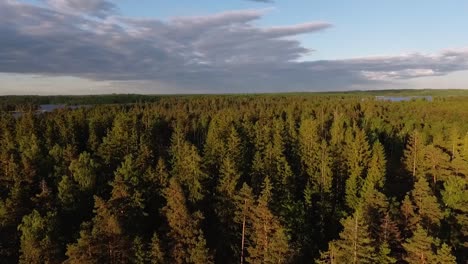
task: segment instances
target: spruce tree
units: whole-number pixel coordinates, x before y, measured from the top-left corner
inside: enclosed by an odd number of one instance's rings
[[[402,202],[400,210],[401,214],[401,220],[403,228],[406,232],[407,233],[409,233],[415,230],[417,224],[420,220],[421,219],[419,215],[415,213],[415,207],[408,194],[407,194]]]
[[[407,169],[411,174],[414,178],[418,176],[422,176],[422,172],[425,153],[425,145],[422,137],[420,132],[415,129],[410,136],[404,152],[404,163]]]
[[[415,205],[418,210],[418,214],[423,220],[426,227],[429,227],[429,225],[439,225],[443,217],[443,215],[436,197],[433,194],[425,178],[421,177],[416,181],[414,188],[411,193],[411,196]]]
[[[171,139],[171,145],[170,149],[172,168],[171,175],[177,179],[187,192],[189,201],[194,202],[201,200],[204,196],[203,192],[204,192],[202,185],[207,176],[202,170],[202,160],[196,147],[185,140],[184,136],[178,127],[176,129]]]
[[[404,258],[407,262],[412,263],[419,263],[423,264],[428,263],[434,263],[436,255],[433,250],[434,239],[428,235],[421,225],[418,224],[414,232],[412,237],[408,238],[404,244],[403,242],[403,247],[405,250],[406,254]]]
[[[172,263],[192,263],[196,264],[207,263],[212,263],[212,258],[206,246],[206,242],[203,235],[203,232],[200,227],[201,213],[197,212],[193,214],[190,214],[187,208],[184,194],[176,178],[171,178],[169,185],[164,191],[165,197],[167,201],[167,205],[162,209],[165,215],[170,229],[168,236],[170,240],[170,258]]]
[[[359,202],[359,193],[362,187],[363,183],[363,172],[367,169],[370,153],[369,146],[366,135],[364,131],[360,129],[355,127],[353,131],[353,137],[349,139],[347,150],[347,162],[349,177],[346,181],[346,202],[349,208],[354,209],[358,206]]]
[[[456,259],[452,254],[451,249],[447,244],[443,243],[441,247],[437,250],[436,261],[435,263],[440,264],[455,264],[457,263]]]
[[[376,250],[374,247],[375,243],[370,235],[368,226],[365,222],[362,214],[358,209],[353,215],[348,217],[342,221],[343,230],[340,234],[340,239],[335,242],[336,247],[338,248],[337,259],[337,263],[376,263]]]
[[[95,216],[90,223],[84,223],[80,232],[80,237],[76,243],[68,245],[67,249],[68,263],[115,263],[128,262],[131,257],[131,242],[127,236],[118,217],[104,200],[95,196]]]
[[[149,254],[150,263],[153,264],[164,264],[165,262],[165,253],[162,246],[161,247],[161,242],[156,232],[155,232],[152,237],[148,256]]]
[[[80,154],[78,159],[72,161],[69,167],[69,169],[71,172],[74,180],[82,191],[90,191],[94,189],[96,185],[98,166],[96,162],[92,159],[90,153],[84,152]]]
[[[288,261],[290,253],[288,240],[286,236],[285,231],[276,217],[273,215],[268,206],[271,196],[271,185],[268,178],[266,178],[264,183],[262,192],[257,201],[256,205],[253,209],[251,222],[252,226],[249,232],[251,243],[247,250],[249,255],[247,261],[251,263],[283,263]]]
[[[54,236],[54,228],[57,228],[56,214],[50,212],[43,216],[37,211],[33,210],[30,214],[23,217],[22,223],[17,227],[21,234],[20,243],[20,254],[19,263],[52,263],[56,261],[59,250],[58,246],[56,242],[57,237]]]

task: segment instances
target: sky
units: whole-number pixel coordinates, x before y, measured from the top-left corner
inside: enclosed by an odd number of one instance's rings
[[[390,1],[358,0],[348,1],[326,0],[196,0],[0,0],[0,95],[13,94],[92,94],[125,93],[159,94],[288,92],[299,91],[343,91],[347,90],[447,88],[468,89],[468,1],[464,0],[394,0]]]

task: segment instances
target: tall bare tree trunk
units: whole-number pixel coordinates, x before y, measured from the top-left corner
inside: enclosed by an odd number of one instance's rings
[[[243,217],[242,234],[241,251],[241,259],[240,263],[243,264],[244,258],[244,249],[245,237],[245,233],[246,215],[246,199],[244,199],[244,213]]]
[[[358,223],[358,216],[357,214],[355,218],[355,222],[354,239],[354,256],[353,263],[356,264],[357,262],[357,235],[358,229],[357,231]]]
[[[413,166],[413,177],[417,176],[416,175],[416,167],[417,151],[418,151],[417,146],[417,139],[415,135],[415,143],[414,141],[415,147],[414,151]]]

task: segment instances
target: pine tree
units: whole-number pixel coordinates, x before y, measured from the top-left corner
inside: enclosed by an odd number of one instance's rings
[[[406,195],[403,201],[400,209],[402,218],[402,225],[404,229],[407,233],[414,231],[416,229],[416,225],[420,220],[421,219],[419,215],[415,213],[415,208],[413,203],[411,200],[409,195]]]
[[[237,131],[234,126],[232,126],[226,143],[226,157],[230,157],[233,161],[235,161],[237,169],[241,171],[244,166],[244,157],[243,153],[244,153],[242,144],[239,133]]]
[[[225,157],[221,166],[220,171],[221,175],[218,183],[216,187],[215,200],[215,208],[214,208],[219,224],[216,224],[216,229],[218,234],[216,237],[218,246],[216,251],[218,256],[223,257],[224,261],[227,261],[226,256],[233,256],[234,252],[238,253],[237,232],[239,229],[234,221],[236,208],[235,199],[238,189],[237,187],[240,176],[236,169],[236,165],[230,157]]]
[[[382,246],[384,244],[387,245],[383,248],[387,247],[392,251],[400,251],[402,242],[400,231],[397,225],[391,218],[389,213],[387,212],[383,218],[380,222],[381,222],[379,230],[378,239],[378,240]],[[390,254],[393,255],[395,254]]]
[[[319,169],[317,164],[320,164],[319,159],[319,148],[320,142],[318,134],[318,125],[316,121],[311,119],[304,119],[301,123],[299,130],[299,144],[300,156],[305,171],[309,177],[315,177],[317,172]],[[318,188],[316,188],[318,194]]]
[[[172,176],[177,178],[181,185],[187,190],[188,198],[192,203],[200,200],[203,198],[203,188],[202,183],[207,176],[201,169],[202,161],[195,146],[186,141],[180,129],[176,128],[171,139],[171,145],[170,152],[172,159],[172,170],[171,172]]]
[[[132,232],[138,230],[141,219],[147,214],[143,211],[144,207],[144,198],[142,193],[140,190],[142,189],[141,182],[141,175],[135,166],[133,157],[131,155],[126,156],[120,167],[116,170],[114,179],[110,184],[112,187],[111,196],[107,203],[109,207],[127,231]]]
[[[391,251],[388,244],[384,242],[379,247],[379,249],[377,255],[377,263],[383,264],[387,264],[396,263],[397,260],[390,255]]]
[[[468,180],[458,177],[452,176],[444,183],[444,189],[442,192],[442,197],[445,205],[449,208],[451,213],[454,217],[460,228],[458,228],[451,233],[454,235],[459,234],[459,236],[464,237],[468,236]],[[468,242],[465,242],[465,246],[468,246]],[[460,238],[462,240],[464,239]]]
[[[352,139],[349,139],[347,154],[347,162],[349,177],[346,182],[346,202],[349,208],[354,209],[358,206],[359,202],[359,198],[358,194],[362,188],[363,180],[363,173],[367,166],[369,159],[370,151],[365,132],[358,128],[354,128],[353,133],[354,135]]]
[[[190,214],[186,206],[186,202],[184,194],[176,178],[171,178],[169,185],[164,192],[167,201],[167,205],[163,210],[170,228],[169,237],[171,242],[170,244],[171,252],[170,250],[171,261],[174,263],[211,263],[212,259],[206,247],[206,243],[203,236],[203,232],[200,228],[201,213]]]
[[[418,210],[418,213],[428,228],[427,224],[439,225],[442,218],[443,218],[443,214],[438,203],[437,198],[433,195],[431,190],[425,178],[421,177],[416,181],[414,188],[411,193],[412,199]]]
[[[410,136],[406,148],[404,152],[404,163],[407,169],[413,177],[421,176],[422,172],[422,165],[424,161],[425,152],[424,151],[425,149],[423,139],[419,131],[415,130]]]
[[[22,180],[27,183],[32,184],[37,183],[40,179],[38,174],[41,168],[42,154],[41,143],[38,137],[34,134],[30,134],[27,136],[21,137],[18,141],[19,147],[18,147],[20,155],[22,173],[23,175]]]
[[[437,250],[436,262],[434,263],[441,264],[455,264],[457,263],[456,259],[452,254],[451,249],[447,244],[443,243],[441,247]]]
[[[335,244],[335,241],[333,241],[328,244],[328,250],[320,253],[320,258],[315,261],[316,264],[337,264],[339,263],[337,259],[338,255],[339,254],[338,249]]]
[[[240,250],[238,250],[240,257],[242,263],[244,263],[246,255],[246,245],[249,244],[249,240],[250,240],[246,234],[247,228],[251,226],[251,221],[253,217],[253,209],[255,202],[252,189],[244,182],[242,187],[235,196],[235,204],[236,208],[235,212],[234,221],[238,224],[240,232],[237,235],[239,239],[240,243]]]
[[[32,213],[23,217],[22,222],[18,227],[18,229],[21,233],[20,246],[20,251],[21,255],[18,263],[49,263],[53,262],[57,259],[58,251],[58,245],[54,244],[55,239],[54,234],[54,228],[58,227],[55,220],[56,216],[54,213],[49,213],[45,216],[43,216],[37,211],[33,209]]]
[[[144,175],[144,179],[145,179],[148,190],[145,191],[149,192],[154,192],[155,189],[161,189],[167,187],[167,186],[169,179],[169,174],[164,160],[165,159],[159,158],[155,168],[153,169],[152,167],[148,168]]]
[[[383,146],[378,141],[373,145],[372,152],[372,156],[370,160],[369,169],[368,168],[367,178],[369,178],[368,182],[372,184],[375,188],[379,189],[383,188],[385,182],[386,168],[386,163],[385,152]]]
[[[450,159],[449,155],[439,148],[433,145],[426,146],[424,150],[425,154],[424,170],[432,179],[431,183],[434,189],[438,181],[443,180],[447,178],[449,174],[448,166],[449,166]]]
[[[132,263],[135,264],[143,264],[147,263],[147,260],[148,256],[146,255],[147,253],[146,249],[145,251],[145,246],[143,242],[141,237],[137,236],[133,241],[132,250],[133,255],[132,259]]]
[[[434,243],[434,239],[432,237],[428,236],[427,232],[423,229],[421,225],[417,225],[416,229],[412,237],[408,239],[403,243],[403,247],[406,251],[406,255],[404,258],[407,262],[412,263],[434,263],[435,259],[435,255],[432,248]]]
[[[79,190],[77,185],[71,178],[67,176],[63,176],[61,181],[59,182],[58,187],[58,197],[61,205],[67,210],[72,210],[76,208],[81,201],[79,199],[79,194],[78,190]]]
[[[344,141],[345,137],[344,132],[345,134],[345,127],[344,129],[345,123],[345,118],[343,114],[338,111],[338,108],[334,110],[333,115],[333,122],[330,129],[331,141],[331,145],[338,145],[342,143]]]
[[[329,193],[331,189],[333,177],[332,172],[332,165],[333,161],[331,157],[331,151],[326,141],[324,140],[320,141],[318,134],[318,125],[316,121],[308,119],[302,121],[299,133],[300,156],[307,175],[309,177],[313,193],[320,194],[323,200],[324,193]]]
[[[116,215],[109,207],[103,199],[95,196],[95,216],[91,223],[84,223],[80,232],[80,237],[76,243],[68,245],[67,250],[68,262],[72,264],[85,263],[116,263],[127,262],[131,257],[130,247],[131,243],[125,234],[119,219]]]
[[[247,250],[249,254],[247,261],[251,263],[282,263],[287,262],[290,254],[289,244],[283,228],[279,222],[271,212],[268,206],[271,196],[271,185],[268,178],[266,178],[264,184],[262,192],[257,201],[256,205],[252,210],[251,230],[250,237],[251,243]]]
[[[319,186],[320,186],[321,193],[328,193],[331,191],[333,180],[333,175],[332,168],[333,160],[331,156],[331,151],[326,141],[322,140],[320,147],[320,182]]]
[[[98,167],[97,163],[92,159],[90,153],[84,152],[80,154],[78,159],[71,162],[69,169],[71,172],[74,180],[82,191],[90,191],[95,188],[97,175]]]
[[[375,244],[368,231],[369,227],[365,222],[361,212],[358,210],[352,215],[341,222],[344,228],[340,235],[340,239],[335,242],[337,249],[338,247],[337,263],[376,263],[376,255],[375,248],[372,246]]]
[[[231,126],[230,121],[226,119],[224,115],[215,115],[211,121],[209,125],[204,146],[203,154],[206,167],[214,170],[213,172],[218,171],[221,160],[227,156],[227,142],[230,136],[229,134]]]
[[[115,117],[112,128],[103,139],[103,141],[98,150],[99,155],[104,159],[105,163],[113,169],[113,165],[119,164],[125,156],[132,154],[136,154],[138,150],[139,139],[140,137],[138,132],[139,128],[139,124],[136,115],[121,112]]]
[[[235,162],[230,157],[226,157],[222,162],[220,170],[221,177],[217,188],[218,193],[223,195],[230,199],[234,196],[240,175],[237,171]]]
[[[150,258],[150,263],[153,264],[164,264],[165,262],[165,255],[158,236],[156,232],[153,235],[150,246],[149,256]]]

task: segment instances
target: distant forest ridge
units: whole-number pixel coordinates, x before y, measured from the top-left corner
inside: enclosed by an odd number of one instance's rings
[[[301,92],[279,93],[226,94],[162,94],[158,95],[142,94],[113,94],[91,95],[48,95],[44,96],[34,95],[14,95],[0,96],[0,110],[14,111],[21,110],[26,110],[32,108],[37,108],[41,105],[54,104],[77,105],[121,104],[136,103],[148,103],[157,102],[165,98],[173,97],[182,98],[211,97],[253,97],[276,96],[322,96],[359,97],[390,96],[423,96],[444,97],[449,97],[468,96],[468,89],[425,89],[421,90],[409,89],[403,89],[401,90],[364,90],[348,91],[326,92]]]

